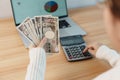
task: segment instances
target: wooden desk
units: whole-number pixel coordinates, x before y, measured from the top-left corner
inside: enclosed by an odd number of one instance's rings
[[[29,62],[28,51],[24,46],[15,28],[14,24],[13,19],[3,19],[5,20],[0,20],[0,80],[24,80],[26,72],[26,69]],[[107,63],[94,58],[94,59],[82,61],[74,62],[67,62],[62,49],[61,49],[59,54],[55,54],[48,57],[47,60],[47,67],[46,71],[45,80],[90,80],[100,74],[109,69],[110,67]],[[69,10],[70,16],[73,20],[83,28],[88,34],[88,35],[84,37],[86,42],[88,43],[88,44],[92,42],[97,41],[101,42],[112,47],[105,33],[101,15],[101,12],[95,7],[90,7],[88,8],[81,8],[77,9]]]

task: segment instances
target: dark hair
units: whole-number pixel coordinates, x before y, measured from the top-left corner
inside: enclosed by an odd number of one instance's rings
[[[120,19],[120,0],[107,0],[110,5],[110,8],[112,13],[115,17]]]

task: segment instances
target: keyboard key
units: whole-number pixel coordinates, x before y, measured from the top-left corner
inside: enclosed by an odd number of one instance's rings
[[[63,20],[60,20],[59,23],[60,28],[65,28],[70,27],[70,25],[67,21]]]

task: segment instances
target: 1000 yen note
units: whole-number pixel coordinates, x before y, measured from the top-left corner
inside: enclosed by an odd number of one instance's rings
[[[31,19],[34,26],[35,31],[38,39],[39,39],[37,26],[35,20],[35,18],[33,18]]]
[[[34,43],[30,34],[28,30],[27,31],[27,27],[23,24],[22,24],[18,26],[17,29],[26,39],[30,41],[33,46],[35,46],[35,43]]]
[[[48,39],[48,42],[45,46],[46,51],[49,51],[46,53],[56,53],[55,47],[56,48],[58,48],[58,41],[55,41],[59,39],[57,39],[58,37],[58,32],[59,24],[58,26],[59,22],[58,24],[58,18],[56,17],[42,17],[42,35],[43,33],[42,37],[45,37],[45,33],[49,31],[53,32],[55,35],[53,39]],[[49,46],[49,49],[47,49],[48,47],[47,46]],[[48,44],[49,44],[50,45],[48,45]],[[57,52],[58,52],[58,51],[57,50]]]
[[[30,27],[32,26],[28,23],[30,22],[26,22],[24,25],[26,26],[28,31],[32,38],[32,39],[36,46],[40,43],[39,42],[37,38],[33,32]]]
[[[37,34],[35,29],[34,26],[34,25],[31,18],[27,17],[23,23],[26,24],[28,24],[30,29],[31,29],[32,34],[34,34],[34,35],[37,39]]]
[[[37,34],[39,37],[40,42],[42,38],[42,30],[41,32],[42,28],[41,16],[35,16],[35,22],[37,29],[38,34]]]

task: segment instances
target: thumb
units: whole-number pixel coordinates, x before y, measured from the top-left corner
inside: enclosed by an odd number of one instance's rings
[[[36,47],[32,44],[30,44],[28,48],[31,49]]]
[[[42,47],[46,44],[47,40],[48,39],[44,37],[41,41],[39,45],[38,46],[38,47]]]

